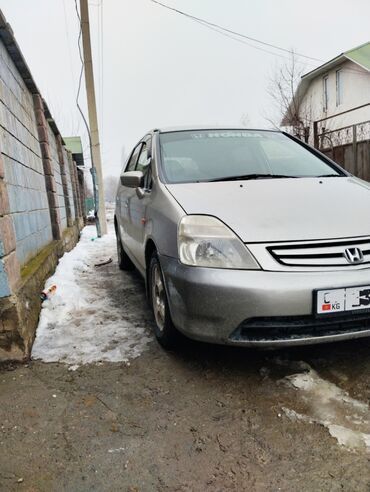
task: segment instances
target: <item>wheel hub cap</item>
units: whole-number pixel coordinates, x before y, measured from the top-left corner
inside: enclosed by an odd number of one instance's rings
[[[162,331],[164,327],[165,317],[165,292],[163,283],[159,268],[156,264],[153,269],[152,292],[152,299],[153,307],[155,318],[158,328]]]

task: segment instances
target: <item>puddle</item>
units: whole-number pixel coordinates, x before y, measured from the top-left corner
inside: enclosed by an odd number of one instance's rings
[[[370,451],[370,410],[368,404],[353,398],[345,391],[335,384],[320,377],[318,373],[305,362],[290,362],[274,361],[281,365],[287,365],[295,370],[299,368],[304,371],[287,376],[280,382],[298,391],[305,406],[305,411],[301,413],[289,408],[283,407],[285,415],[292,420],[318,424],[327,428],[330,435],[336,439],[338,444],[352,450],[359,449]]]

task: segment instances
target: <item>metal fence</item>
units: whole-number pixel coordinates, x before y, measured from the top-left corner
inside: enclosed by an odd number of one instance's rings
[[[365,121],[360,123],[332,130],[326,130],[323,126],[319,131],[317,121],[314,125],[314,144],[319,150],[332,159],[337,162],[348,171],[362,179],[370,181],[370,121]]]

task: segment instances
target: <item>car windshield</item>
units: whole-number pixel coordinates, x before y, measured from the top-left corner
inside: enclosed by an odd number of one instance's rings
[[[166,182],[173,183],[219,181],[225,180],[271,178],[342,176],[343,174],[336,168],[331,166],[301,145],[282,133],[270,131],[234,130],[208,130],[206,131],[181,131],[164,133],[160,134],[160,141],[163,173]]]

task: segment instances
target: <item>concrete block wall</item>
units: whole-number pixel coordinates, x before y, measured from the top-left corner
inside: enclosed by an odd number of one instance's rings
[[[70,155],[63,146],[63,140],[46,103],[42,98],[20,49],[14,37],[14,33],[0,10],[0,361],[12,359],[23,360],[29,357],[37,326],[41,302],[39,295],[45,281],[54,271],[59,258],[76,245],[84,220],[81,199],[83,195],[83,172],[78,170]]]
[[[9,199],[5,179],[5,171],[3,161],[0,154],[0,298],[5,297],[10,295],[13,289],[16,289],[20,279],[20,267],[16,253],[16,240],[14,226],[9,206]]]
[[[24,264],[52,240],[52,233],[46,188],[32,95],[26,86],[15,65],[4,45],[0,42],[0,149],[4,172],[4,180],[7,190],[9,205],[9,215],[15,232],[16,246],[16,255],[20,265]]]
[[[51,162],[53,169],[53,173],[56,187],[57,205],[59,209],[59,215],[62,233],[67,226],[67,216],[65,198],[63,186],[61,164],[59,158],[57,140],[49,124],[47,126]]]
[[[68,151],[63,147],[62,150],[62,155],[64,163],[66,180],[67,192],[69,198],[69,202],[71,217],[74,221],[77,217],[76,212],[75,201],[72,182],[72,177],[71,170],[70,161],[72,157]]]

